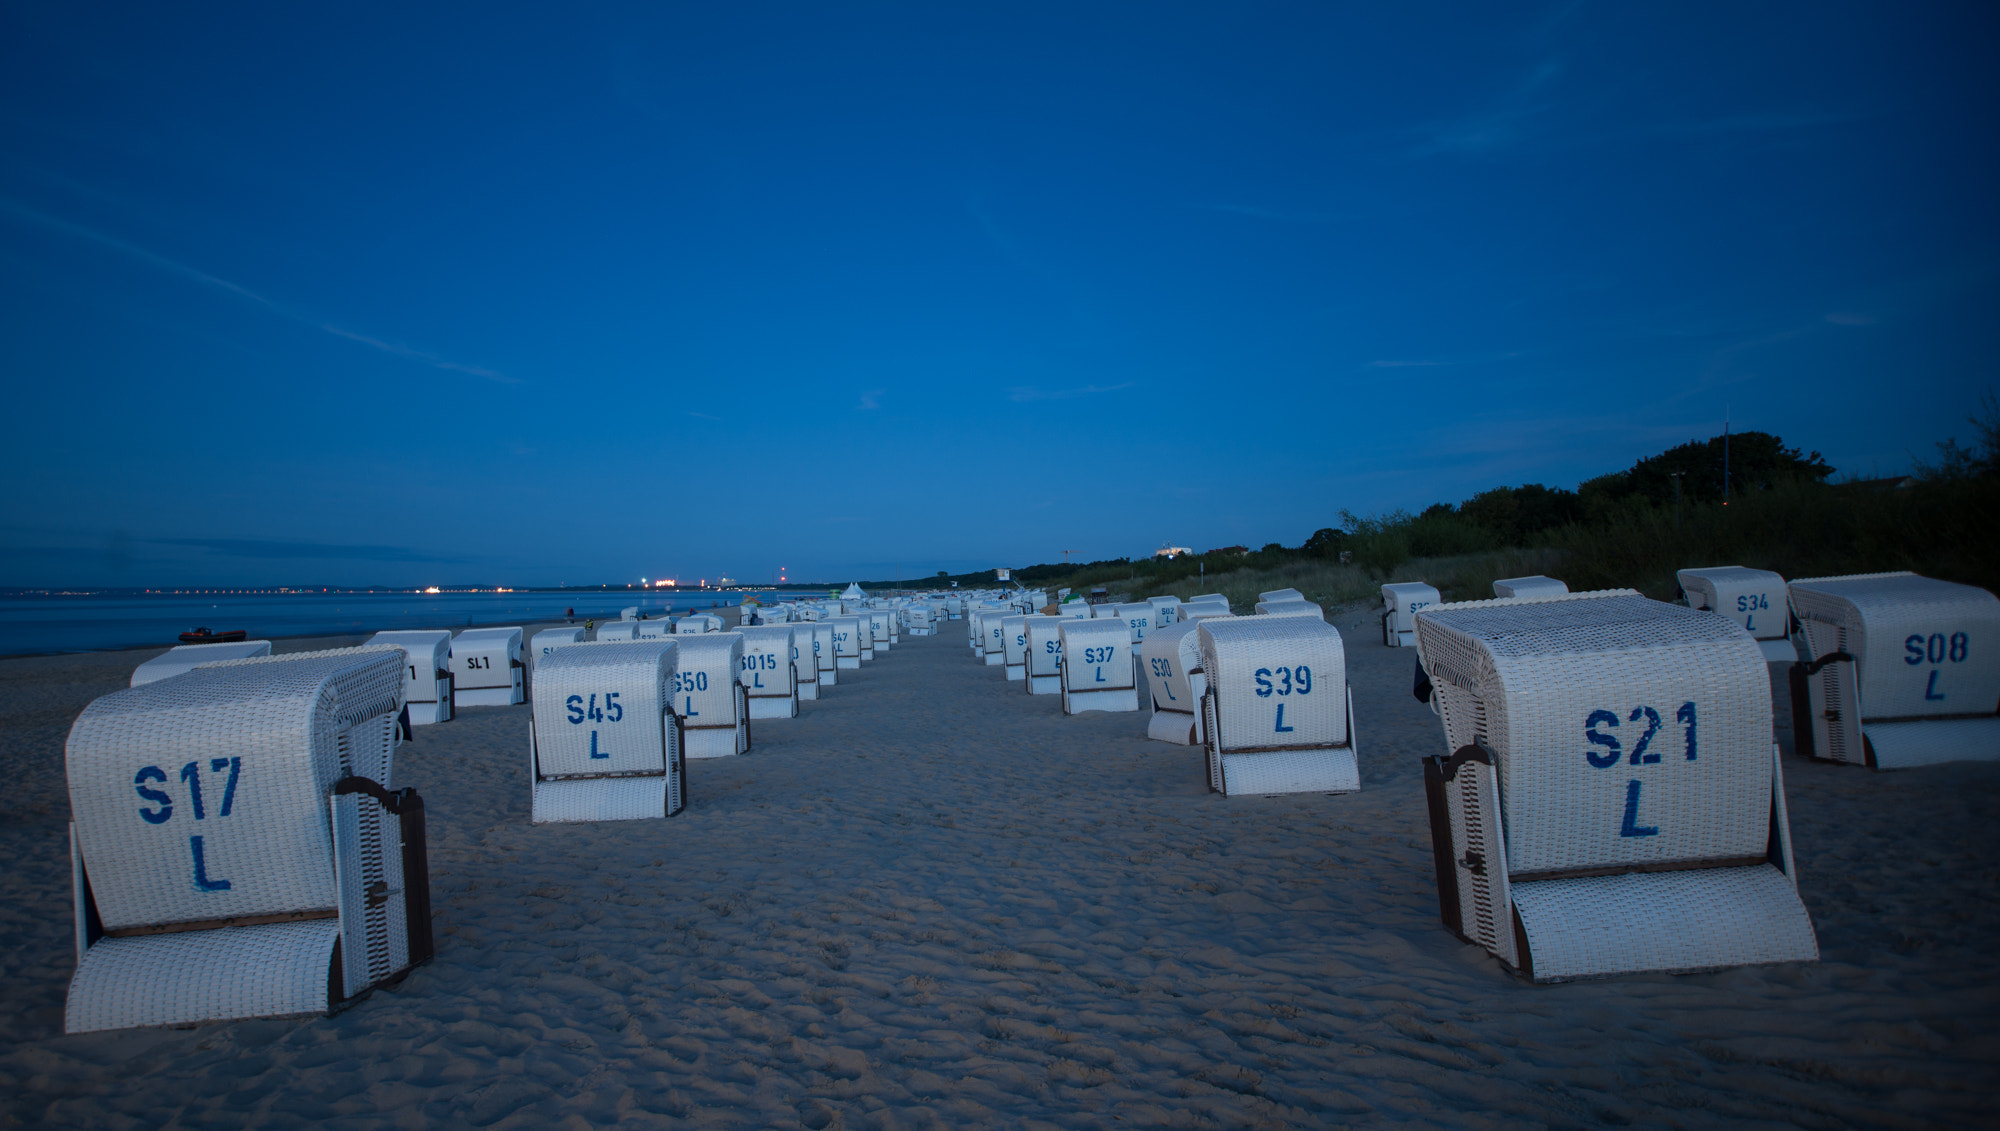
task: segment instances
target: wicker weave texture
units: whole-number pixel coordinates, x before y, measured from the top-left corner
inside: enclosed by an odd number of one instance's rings
[[[794,697],[794,660],[796,651],[793,628],[785,624],[754,627],[738,630],[743,639],[739,670],[739,679],[750,698],[788,699]]]
[[[1692,608],[1716,613],[1735,621],[1754,637],[1765,640],[1785,639],[1789,632],[1788,590],[1784,579],[1775,572],[1736,566],[1678,569],[1677,579]]]
[[[522,649],[522,629],[518,627],[466,629],[453,640],[450,655],[454,692],[462,697],[466,691],[502,691],[510,693],[507,702],[521,703],[523,662]]]
[[[667,802],[670,781],[666,774],[639,777],[548,781],[534,782],[531,820],[535,823],[565,823],[644,819],[663,817],[671,812]]]
[[[1546,880],[1513,884],[1512,898],[1528,942],[1536,982],[1547,982],[1639,971],[1678,972],[1765,963],[1818,960],[1819,952],[1811,920],[1794,887],[1784,874],[1768,865]]]
[[[863,627],[860,617],[838,616],[822,622],[829,627],[837,665],[850,661],[857,665],[861,655]]]
[[[1180,619],[1180,601],[1177,597],[1161,596],[1148,598],[1147,602],[1152,608],[1152,625],[1157,628],[1178,623]]]
[[[1510,871],[1516,873],[1709,860],[1763,855],[1771,803],[1769,682],[1761,651],[1739,627],[1719,617],[1635,596],[1440,607],[1417,616],[1420,653],[1435,685],[1450,685],[1477,702],[1481,718],[1476,730],[1451,717],[1466,704],[1463,696],[1445,696],[1441,705],[1454,741],[1469,729],[1492,750],[1498,765]]]
[[[1858,670],[1860,708],[1864,720],[1946,715],[1993,714],[2000,705],[2000,599],[1982,589],[1905,572],[1798,580],[1790,586],[1791,607],[1806,628],[1816,656],[1827,654],[1823,625],[1841,631]]]
[[[199,667],[175,678],[112,693],[88,705],[70,730],[66,758],[71,807],[103,924],[109,930],[335,908],[333,846],[323,799],[339,777],[376,770],[386,787],[392,720],[400,706],[404,656],[400,649],[367,648],[233,661]]]
[[[1132,640],[1135,646],[1142,644],[1148,634],[1154,626],[1154,607],[1149,603],[1138,602],[1119,605],[1120,614],[1126,621],[1131,631]]]
[[[180,645],[159,656],[138,665],[130,679],[129,686],[135,687],[183,673],[196,665],[216,661],[267,656],[271,654],[271,642],[266,640],[224,643]]]
[[[534,682],[532,720],[539,776],[558,776],[661,772],[665,769],[665,713],[670,710],[670,686],[677,671],[677,651],[686,644],[662,639],[557,648],[539,664]]]
[[[1063,686],[1068,693],[1089,692],[1136,688],[1134,667],[1131,656],[1130,628],[1122,618],[1094,618],[1088,621],[1062,618],[1057,628],[1063,662]]]
[[[338,907],[342,940],[343,984],[351,992],[373,984],[410,965],[405,902],[402,898],[370,899],[371,890],[399,898],[404,891],[400,823],[371,796],[348,794],[328,798],[334,837]]]
[[[1199,665],[1198,638],[1194,636],[1195,623],[1174,623],[1155,630],[1140,647],[1141,667],[1145,674],[1154,712],[1171,711],[1191,716],[1199,707],[1189,684],[1190,660],[1195,667]]]
[[[1361,788],[1354,747],[1347,746],[1329,749],[1219,754],[1221,792],[1228,796],[1281,794],[1311,792],[1339,793],[1357,791]]]
[[[596,642],[623,642],[637,639],[640,622],[633,620],[621,620],[598,623],[594,631]]]
[[[744,648],[744,635],[737,632],[724,632],[679,639],[679,654],[672,680],[672,703],[686,729],[735,728],[745,718],[739,709],[739,674]]]
[[[1349,741],[1344,644],[1338,629],[1315,616],[1208,618],[1195,623],[1198,645],[1219,730],[1210,741],[1221,753],[1271,748],[1345,745]]]
[[[1009,679],[1019,679],[1024,675],[1027,651],[1026,622],[1029,616],[1022,614],[1014,614],[1000,618],[1003,654]]]
[[[1304,595],[1292,587],[1278,590],[1263,592],[1258,595],[1258,603],[1269,603],[1289,601],[1305,601]]]
[[[65,1031],[69,1033],[313,1013],[326,1010],[329,961],[340,926],[332,919],[101,940],[87,952],[72,978],[65,1013]]]
[[[1255,612],[1260,615],[1279,617],[1310,617],[1324,619],[1324,611],[1318,604],[1302,600],[1282,600],[1256,603]]]
[[[1417,611],[1439,604],[1442,596],[1435,587],[1421,582],[1385,583],[1381,588],[1385,612],[1389,615],[1388,630],[1395,633],[1408,633],[1414,630],[1413,616]]]
[[[556,648],[581,642],[584,636],[584,629],[580,626],[567,626],[559,628],[546,629],[536,633],[529,643],[527,651],[527,660],[531,671]]]
[[[443,630],[378,631],[366,645],[392,645],[403,649],[406,654],[404,701],[412,706],[413,722],[418,718],[415,705],[427,703],[449,703],[451,690],[446,682],[451,671],[451,633]]]

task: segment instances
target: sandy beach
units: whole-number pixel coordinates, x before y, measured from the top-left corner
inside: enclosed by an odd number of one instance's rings
[[[1335,614],[1347,642],[1364,787],[1360,794],[1228,799],[1208,793],[1198,750],[1146,740],[1144,712],[1073,717],[967,656],[962,620],[893,648],[787,720],[755,722],[750,755],[691,764],[689,809],[672,820],[536,827],[528,824],[527,706],[465,709],[401,747],[396,776],[427,799],[437,959],[340,1015],[66,1036],[60,1030],[73,956],[62,744],[75,715],[156,651],[0,660],[0,760],[7,771],[0,836],[0,1123],[88,1127],[219,1126],[767,1127],[1708,1126],[1990,1127],[2000,1060],[2000,765],[1951,765],[1891,774],[1785,759],[1801,890],[1818,932],[1821,963],[1534,986],[1439,924],[1418,758],[1442,751],[1441,724],[1409,695],[1414,650],[1383,648],[1372,611]],[[360,640],[284,640],[280,652]]]

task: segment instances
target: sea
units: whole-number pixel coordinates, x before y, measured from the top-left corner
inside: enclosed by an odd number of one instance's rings
[[[93,651],[179,644],[178,634],[201,626],[217,632],[245,629],[249,639],[367,633],[388,629],[443,628],[520,624],[561,620],[573,610],[576,620],[616,618],[623,608],[639,605],[648,616],[677,615],[741,603],[749,590],[716,590],[639,594],[627,591],[417,592],[370,592],[147,593],[129,591],[0,593],[0,656]]]

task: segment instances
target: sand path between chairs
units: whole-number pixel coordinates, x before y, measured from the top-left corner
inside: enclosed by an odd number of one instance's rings
[[[66,1037],[59,1032],[72,951],[62,744],[75,713],[156,651],[0,660],[0,852],[0,1121],[107,1127],[152,1125],[884,1127],[1330,1125],[1696,1126],[1746,1122],[1813,1127],[1987,1124],[2000,1055],[2000,767],[1961,765],[1891,774],[1785,760],[1801,887],[1819,932],[1823,963],[1549,986],[1526,985],[1439,925],[1418,758],[1442,749],[1441,725],[1408,695],[1413,652],[1382,648],[1372,615],[1336,614],[1348,642],[1364,792],[1228,800],[1208,793],[1198,752],[1145,739],[1145,713],[1061,717],[1055,697],[1031,697],[967,655],[964,621],[901,643],[787,720],[755,723],[751,755],[691,764],[691,807],[675,820],[536,827],[527,822],[526,707],[469,709],[402,747],[397,776],[428,799],[437,960],[341,1015]],[[283,641],[280,652],[354,641]]]

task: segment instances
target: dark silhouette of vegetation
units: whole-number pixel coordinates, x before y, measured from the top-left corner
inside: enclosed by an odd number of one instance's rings
[[[1422,572],[1451,599],[1487,598],[1491,579],[1512,572],[1557,571],[1575,590],[1629,586],[1663,599],[1675,597],[1677,568],[1734,564],[1773,570],[1788,578],[1905,569],[2000,591],[2000,401],[1989,391],[1970,420],[1974,431],[1970,447],[1952,438],[1938,443],[1936,460],[1915,459],[1915,475],[1894,480],[1830,482],[1833,470],[1817,451],[1804,452],[1765,432],[1742,432],[1728,438],[1728,506],[1723,505],[1723,437],[1693,441],[1640,460],[1625,471],[1585,481],[1576,492],[1534,484],[1490,488],[1462,502],[1366,517],[1341,511],[1342,526],[1319,528],[1296,549],[1272,542],[1252,553],[1233,547],[1174,558],[1111,559],[1083,564],[1042,564],[1013,571],[1026,584],[1083,591],[1097,584],[1139,595],[1199,587],[1252,593],[1285,577],[1312,578],[1321,600],[1354,600],[1375,581]],[[970,588],[996,584],[990,570],[948,578]],[[1675,472],[1680,473],[1680,506],[1675,507]]]

